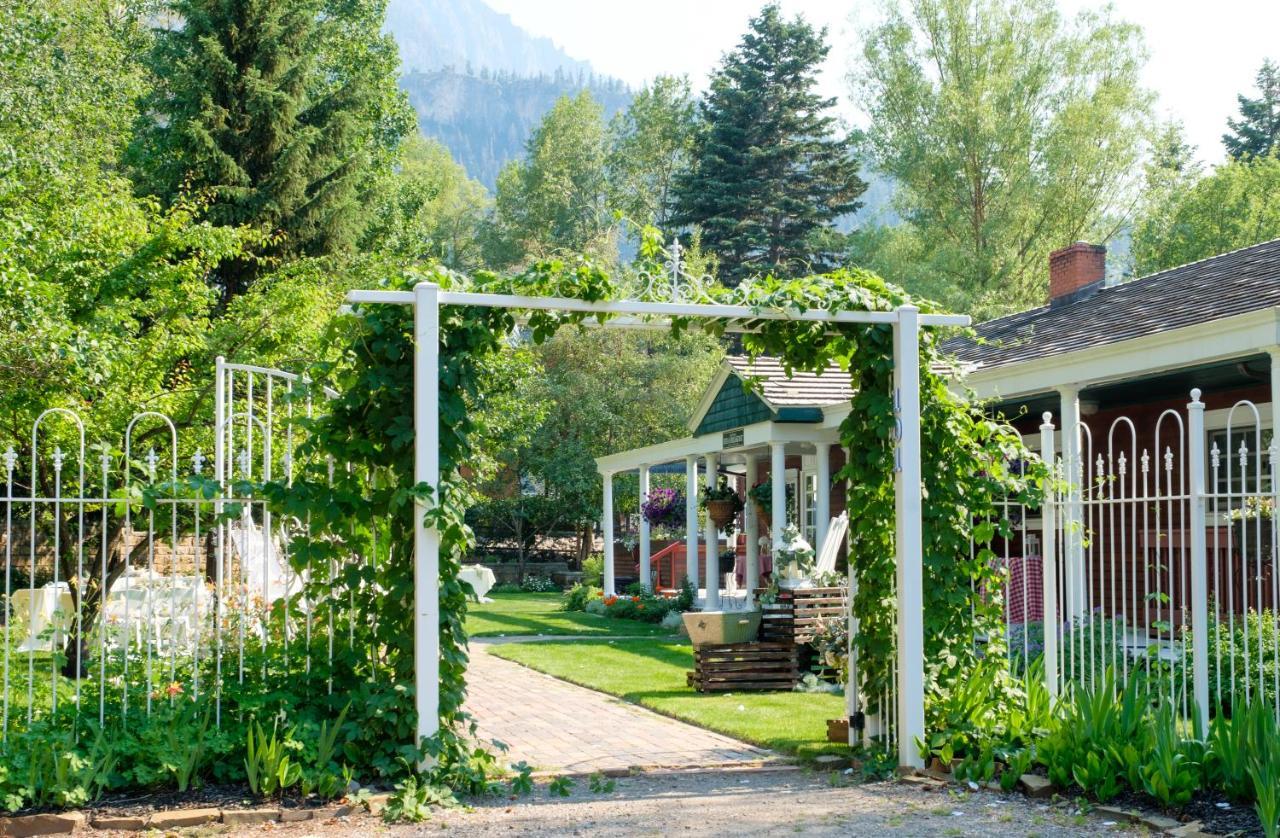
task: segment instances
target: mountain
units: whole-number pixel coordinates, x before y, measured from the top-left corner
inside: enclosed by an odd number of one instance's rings
[[[385,27],[398,42],[404,72],[428,72],[449,67],[466,75],[486,70],[532,76],[541,75],[591,73],[591,68],[587,62],[572,58],[547,38],[533,36],[518,27],[509,16],[495,11],[480,0],[389,0]]]
[[[622,82],[613,79],[560,72],[548,75],[526,76],[508,72],[461,73],[452,69],[441,69],[429,72],[409,72],[403,75],[400,82],[417,114],[421,132],[442,142],[470,175],[493,190],[503,164],[522,156],[527,139],[537,124],[560,96],[573,95],[585,88],[604,106],[606,120],[630,103],[632,94]]]

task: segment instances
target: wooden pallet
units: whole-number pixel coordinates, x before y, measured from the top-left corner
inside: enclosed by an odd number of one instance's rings
[[[844,589],[839,587],[805,589],[779,589],[775,602],[763,605],[762,623],[759,636],[762,641],[803,644],[812,640],[815,628],[823,618],[846,616],[847,606]]]
[[[748,642],[736,644],[708,645],[694,649],[695,670],[687,674],[687,684],[700,692],[789,690],[799,681],[798,647],[791,643]]]

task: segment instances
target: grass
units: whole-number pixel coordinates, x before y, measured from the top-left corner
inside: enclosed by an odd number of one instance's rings
[[[837,695],[790,692],[701,694],[686,685],[686,673],[694,668],[691,646],[667,640],[582,640],[571,642],[549,642],[503,645],[491,649],[491,653],[570,682],[607,693],[660,713],[748,742],[807,760],[825,753],[848,753],[846,745],[826,741],[826,719],[844,717],[843,697]]]
[[[614,619],[586,613],[560,611],[561,595],[554,593],[496,593],[491,595],[493,603],[469,604],[466,622],[466,631],[469,637],[496,637],[514,635],[564,636],[569,635],[625,636],[670,636],[671,632],[659,625],[630,620]]]

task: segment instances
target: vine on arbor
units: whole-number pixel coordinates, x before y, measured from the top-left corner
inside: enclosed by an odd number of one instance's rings
[[[473,541],[464,521],[466,498],[459,472],[470,456],[482,392],[478,382],[486,359],[504,350],[517,322],[509,309],[448,306],[440,309],[440,496],[413,482],[412,308],[407,306],[362,306],[337,327],[346,348],[344,358],[313,373],[340,392],[328,416],[316,421],[310,440],[313,466],[304,479],[267,488],[278,508],[311,524],[312,537],[294,540],[292,559],[318,585],[341,588],[352,602],[356,649],[333,689],[364,694],[372,710],[360,724],[362,740],[389,773],[416,760],[416,750],[388,745],[413,739],[413,672],[412,505],[418,497],[428,502],[428,522],[440,531],[440,735],[423,747],[436,758],[440,780],[458,788],[482,785],[489,758],[467,742],[463,703],[467,654],[463,624],[468,600],[457,572]],[[998,650],[1002,621],[998,597],[1002,573],[990,548],[999,504],[1012,495],[1034,506],[1043,474],[1037,466],[1020,475],[1013,464],[1030,460],[1017,437],[956,396],[933,368],[939,359],[934,335],[924,332],[920,362],[924,505],[926,677],[943,687],[974,662],[974,634],[987,633]],[[860,658],[867,695],[879,695],[892,670],[894,613],[892,327],[760,319],[743,339],[750,355],[777,355],[789,370],[825,371],[832,361],[850,373],[855,389],[851,411],[840,430],[842,444],[853,454],[837,479],[848,480],[852,567],[861,580],[854,607],[860,619]],[[751,287],[748,304],[760,310],[888,311],[910,300],[901,290],[859,270],[787,280],[764,279]],[[619,297],[619,285],[592,264],[552,261],[513,277],[479,274],[468,290],[600,301]],[[540,310],[529,314],[528,333],[538,343],[588,315]],[[330,580],[324,569],[351,553],[371,557]],[[672,329],[701,328],[721,333],[724,322],[679,320]],[[442,272],[418,278],[455,288],[462,280]],[[353,465],[329,474],[325,459]]]

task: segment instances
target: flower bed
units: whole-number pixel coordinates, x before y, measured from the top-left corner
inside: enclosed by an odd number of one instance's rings
[[[616,619],[626,619],[649,623],[662,623],[672,615],[686,611],[692,606],[693,592],[691,585],[686,581],[679,596],[672,598],[662,597],[634,586],[626,594],[605,596],[599,588],[577,585],[565,593],[562,609],[572,611],[580,611]]]

